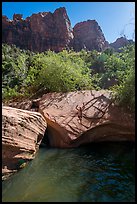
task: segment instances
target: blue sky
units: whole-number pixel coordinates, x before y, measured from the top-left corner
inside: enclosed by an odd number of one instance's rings
[[[73,28],[75,24],[79,22],[84,21],[91,19],[91,20],[95,19],[97,21],[101,28],[104,34],[107,41],[111,43],[112,42],[113,42],[119,37],[124,34],[125,34],[128,39],[132,39],[135,27],[134,23],[135,19],[135,2],[2,2],[2,15],[6,15],[9,19],[12,19],[14,13],[18,13],[23,14],[23,20],[27,17],[32,15],[32,13],[35,13],[47,11],[54,12],[57,8],[61,7],[65,7],[67,11],[72,26]]]

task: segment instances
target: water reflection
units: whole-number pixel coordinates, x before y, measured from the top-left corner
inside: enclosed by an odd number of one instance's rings
[[[41,148],[33,161],[30,162],[27,167],[11,177],[9,180],[3,181],[2,188],[2,201],[24,202],[28,201],[33,202],[46,202],[50,201],[57,202],[68,202],[66,201],[75,202],[89,202],[134,201],[135,199],[135,164],[134,145],[131,143],[102,143],[98,144],[94,144],[77,148],[71,149]]]

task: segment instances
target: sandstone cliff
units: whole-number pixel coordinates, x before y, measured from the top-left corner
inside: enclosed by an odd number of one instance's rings
[[[74,36],[73,43],[72,42],[74,50],[79,51],[82,49],[90,50],[94,50],[101,51],[105,49],[109,46],[108,42],[106,41],[103,33],[100,27],[96,21],[94,20],[90,20],[86,21],[76,24],[73,29]]]
[[[41,12],[37,14],[33,14],[32,16],[28,17],[24,20],[22,19],[22,15],[18,14],[13,15],[13,20],[10,20],[5,16],[2,17],[2,42],[5,43],[10,44],[14,44],[19,47],[23,49],[28,49],[32,51],[38,51],[40,52],[51,49],[50,50],[58,52],[65,48],[67,48],[70,42],[73,38],[73,35],[70,21],[69,19],[65,8],[58,8],[60,9],[56,9],[54,13],[48,12]]]
[[[65,8],[62,8],[56,9],[54,13],[48,12],[41,12],[37,14],[33,14],[31,17],[27,17],[24,21],[21,14],[14,14],[13,19],[14,20],[10,20],[5,16],[2,17],[2,42],[9,44],[14,44],[22,49],[28,49],[32,51],[36,51],[41,52],[49,49],[53,51],[58,52],[66,48],[74,48],[74,50],[78,51],[82,49],[93,50],[101,51],[108,47],[108,43],[105,38],[101,29],[97,22],[94,20],[90,20],[76,24],[72,30],[70,21]]]

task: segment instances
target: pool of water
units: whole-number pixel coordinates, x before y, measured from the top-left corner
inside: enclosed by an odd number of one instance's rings
[[[40,148],[34,160],[30,162],[26,167],[15,174],[9,179],[2,182],[2,202],[9,202],[47,202],[68,202],[66,201],[75,202],[114,202],[135,201],[135,148],[133,143],[101,143],[99,144],[94,144],[77,148],[68,149],[48,148]]]

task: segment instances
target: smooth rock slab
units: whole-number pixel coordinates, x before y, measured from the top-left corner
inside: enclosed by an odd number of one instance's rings
[[[86,143],[108,141],[135,141],[135,127],[134,118],[127,112],[121,107],[114,104],[112,100],[111,91],[102,90],[98,91],[90,90],[85,91],[78,91],[66,93],[51,93],[43,95],[39,102],[39,111],[45,118],[48,124],[49,142],[52,147],[59,147],[63,148],[70,147],[76,147]]]

